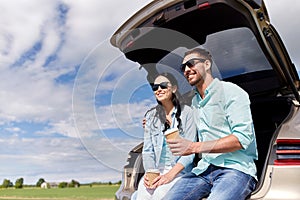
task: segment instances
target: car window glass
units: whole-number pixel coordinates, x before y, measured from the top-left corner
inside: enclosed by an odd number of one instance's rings
[[[236,28],[216,33],[208,36],[206,42],[202,45],[211,52],[214,61],[217,67],[222,79],[238,75],[257,71],[268,70],[272,69],[271,65],[268,62],[259,46],[257,41],[253,33],[247,28]]]
[[[213,76],[222,79],[258,71],[269,70],[273,69],[261,50],[255,37],[251,30],[247,28],[236,28],[223,31],[208,35],[204,44],[197,46],[208,49],[211,53],[213,58],[213,63],[212,70]],[[184,54],[188,49],[184,47],[179,47],[160,60],[156,65],[156,68],[159,73],[166,72],[166,71],[174,74],[177,78],[180,85],[179,91],[182,95],[192,89],[180,71],[180,66]]]

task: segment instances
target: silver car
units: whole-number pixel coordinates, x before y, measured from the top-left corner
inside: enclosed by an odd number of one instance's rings
[[[257,141],[259,158],[256,163],[259,181],[255,190],[248,199],[283,200],[300,199],[300,113],[299,78],[295,67],[289,56],[285,47],[278,34],[269,19],[263,0],[158,0],[152,2],[140,10],[121,26],[111,38],[111,44],[124,53],[127,59],[137,62],[147,71],[149,80],[158,73],[167,70],[175,74],[181,84],[181,94],[185,97],[186,103],[190,103],[192,97],[191,88],[184,79],[179,69],[184,50],[200,46],[207,48],[212,53],[214,61],[213,72],[215,77],[237,84],[249,93],[251,101],[251,107]],[[124,168],[122,184],[114,197],[120,200],[130,199],[133,192],[137,189],[138,183],[144,172],[141,155],[143,144],[139,144],[129,154],[128,163]]]

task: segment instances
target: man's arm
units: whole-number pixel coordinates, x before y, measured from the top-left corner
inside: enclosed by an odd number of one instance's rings
[[[237,137],[233,135],[229,135],[229,136],[224,137],[217,140],[201,142],[193,142],[182,138],[180,139],[173,139],[167,140],[168,143],[171,150],[173,154],[177,156],[194,154],[195,153],[224,153],[233,152],[242,149],[242,145],[240,143]]]

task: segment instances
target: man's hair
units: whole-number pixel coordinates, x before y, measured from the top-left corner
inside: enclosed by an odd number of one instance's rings
[[[185,51],[184,57],[185,57],[190,54],[195,53],[204,58],[205,59],[209,60],[211,63],[211,64],[213,63],[211,54],[207,50],[200,48],[193,48],[195,49],[190,50],[186,52]]]

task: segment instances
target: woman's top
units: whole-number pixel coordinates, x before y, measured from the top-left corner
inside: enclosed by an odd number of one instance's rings
[[[185,168],[181,173],[189,172],[193,168],[193,164],[194,154],[187,156],[176,156],[172,155],[165,138],[163,131],[165,127],[163,122],[161,121],[156,113],[156,109],[151,109],[153,110],[148,111],[145,117],[146,118],[146,122],[144,130],[144,143],[142,155],[143,155],[143,163],[145,170],[150,169],[165,167],[173,167],[177,162],[182,164]],[[179,130],[180,136],[189,140],[195,141],[197,132],[195,124],[193,120],[193,111],[189,106],[183,105],[180,118],[181,120],[181,126]],[[178,109],[174,108],[172,114],[172,123],[170,128],[177,127],[178,123],[175,115]]]

